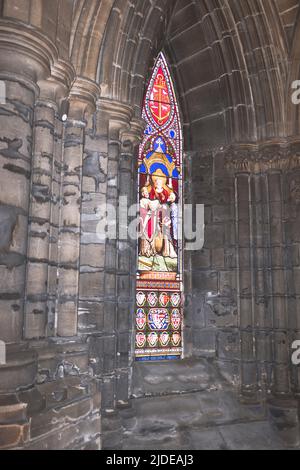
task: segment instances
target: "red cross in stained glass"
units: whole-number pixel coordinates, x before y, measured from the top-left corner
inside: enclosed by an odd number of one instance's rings
[[[159,67],[153,86],[150,97],[150,101],[149,106],[151,113],[156,123],[160,126],[164,125],[168,120],[171,112],[171,108],[169,92],[166,79],[162,67]]]

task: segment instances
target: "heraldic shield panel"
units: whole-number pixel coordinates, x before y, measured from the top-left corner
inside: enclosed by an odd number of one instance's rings
[[[147,124],[143,140],[139,150],[139,206],[140,210],[136,304],[136,317],[135,356],[137,361],[156,361],[182,359],[183,351],[182,336],[183,316],[182,235],[182,138],[180,118],[172,81],[165,58],[161,53],[158,58],[146,92],[143,111],[143,118]]]

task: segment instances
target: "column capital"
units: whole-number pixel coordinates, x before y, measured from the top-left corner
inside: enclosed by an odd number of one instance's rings
[[[70,89],[74,80],[75,74],[75,70],[72,64],[66,61],[59,59],[51,68],[51,76],[44,80],[39,80],[38,85],[40,90],[39,97],[37,103],[45,104],[56,109],[59,108],[63,100],[65,100],[69,95]]]
[[[127,104],[117,101],[106,98],[100,98],[97,103],[97,106],[100,112],[104,113],[109,124],[110,129],[117,131],[122,133],[130,128],[130,123],[132,118],[133,112],[133,108]]]
[[[257,144],[238,144],[230,147],[224,150],[225,156],[225,166],[231,173],[249,173],[253,174],[264,173],[272,171],[285,171],[300,167],[300,141],[280,140],[282,141],[273,141]]]
[[[130,123],[130,127],[122,132],[122,144],[125,149],[130,146],[134,147],[142,142],[143,135],[146,126],[146,122],[142,119],[140,119],[134,118]]]
[[[12,20],[0,19],[0,78],[8,80],[16,79],[28,86],[34,87],[37,82],[48,78],[51,74],[51,67],[58,59],[58,50],[52,41],[37,30],[30,28],[25,25],[11,21]]]
[[[77,77],[73,83],[69,96],[70,108],[70,113],[69,117],[72,119],[82,120],[86,120],[89,115],[93,114],[96,110],[96,102],[100,95],[100,88],[97,83],[89,79],[82,77]]]

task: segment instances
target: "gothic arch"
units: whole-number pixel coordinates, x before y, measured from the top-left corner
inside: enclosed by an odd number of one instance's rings
[[[211,75],[196,83],[190,83],[182,77],[183,88],[182,93],[192,104],[201,99],[204,104],[201,118],[207,114],[217,114],[224,134],[224,142],[260,140],[284,133],[285,123],[285,83],[287,71],[287,50],[278,16],[274,12],[259,4],[251,2],[206,1],[206,2],[191,2],[187,5],[178,2],[169,28],[168,47],[176,57],[175,66],[177,75],[184,75],[182,63],[187,62],[186,74],[188,75],[188,66],[192,61],[188,62],[187,57],[195,57],[201,48],[203,59],[199,59],[199,69],[209,69]],[[202,94],[197,95],[197,87],[205,87],[208,83],[214,81],[218,84],[215,94],[211,95],[209,104]],[[190,20],[182,25],[180,19],[183,15],[183,10]],[[188,42],[189,33],[195,42]],[[193,117],[190,112],[189,120],[193,123]],[[199,120],[199,114],[194,120]]]
[[[106,29],[104,40],[101,48],[98,80],[102,90],[102,96],[126,102],[137,107],[140,112],[146,74],[151,68],[160,49],[165,29],[166,18],[170,9],[166,2],[156,1],[151,4],[147,2],[141,2],[139,8],[127,3],[127,9],[118,8],[119,2],[115,2]]]
[[[219,83],[218,92],[211,97],[211,107],[218,116],[218,125],[224,136],[222,143],[237,141],[258,141],[294,133],[295,111],[289,104],[289,91],[287,87],[289,58],[296,58],[299,54],[299,21],[295,21],[293,42],[293,28],[284,17],[288,10],[286,2],[269,2],[246,0],[239,2],[228,0],[183,1],[171,2],[164,0],[150,2],[142,0],[136,6],[127,0],[68,0],[58,1],[53,8],[47,1],[26,0],[26,8],[14,8],[14,1],[2,0],[1,5],[4,16],[33,26],[48,35],[56,46],[59,54],[59,59],[70,60],[76,71],[77,76],[100,82],[103,97],[130,103],[139,115],[145,81],[156,57],[164,42],[178,83],[182,83],[181,97],[191,93],[191,86],[178,76],[182,75],[180,50],[185,51],[186,57],[195,53],[192,42],[187,40],[185,33],[198,29],[199,35],[193,38],[197,48],[204,39],[208,67],[214,70],[211,77]],[[185,120],[186,127],[193,119],[192,112],[187,110]],[[176,24],[176,42],[167,33]],[[290,78],[298,77],[298,71],[294,66]],[[203,117],[200,112],[195,119],[201,121]],[[49,26],[57,23],[57,29]],[[195,87],[205,84],[199,81]],[[292,43],[290,57],[288,50]]]
[[[166,10],[166,6],[156,5],[133,12],[131,8],[121,17],[118,9],[114,7],[107,25],[100,58],[99,71],[99,79],[105,96],[133,104],[139,113],[146,78],[156,56],[163,43],[163,33],[167,30],[166,53],[174,69],[176,80],[182,88],[180,96],[184,97],[193,87],[188,84],[182,75],[180,51],[184,51],[184,56],[194,55],[193,45],[187,41],[185,33],[197,27],[199,31],[199,37],[195,39],[197,46],[201,46],[199,38],[204,38],[203,47],[207,48],[208,66],[212,71],[213,78],[219,82],[219,93],[211,99],[220,101],[215,105],[223,120],[225,141],[254,141],[280,134],[284,135],[285,125],[285,82],[287,71],[287,47],[277,13],[262,6],[247,1],[240,5],[226,1],[226,8],[222,12],[223,2],[219,1],[217,7],[209,1],[184,5],[179,0],[172,12]],[[193,21],[186,25],[177,18],[189,7]],[[191,114],[186,108],[185,115],[185,123],[189,124]],[[176,41],[172,40],[172,26],[175,22],[177,29],[175,33]],[[139,36],[139,46],[135,52],[135,40]],[[115,34],[116,30],[120,31],[116,39]],[[123,30],[130,31],[125,36]],[[200,81],[195,87],[202,85]],[[143,15],[144,21],[140,20]]]

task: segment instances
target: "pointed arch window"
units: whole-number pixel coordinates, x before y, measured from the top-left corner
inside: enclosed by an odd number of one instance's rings
[[[181,359],[183,354],[183,340],[182,336],[183,318],[182,304],[183,296],[183,286],[182,211],[182,131],[179,111],[173,84],[165,56],[161,53],[156,62],[145,96],[142,116],[147,123],[143,140],[139,149],[138,185],[140,214],[140,229],[138,245],[137,287],[136,296],[136,320],[135,357],[137,361],[148,361]]]

